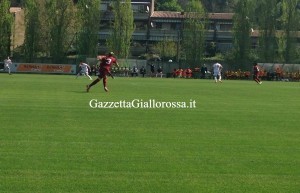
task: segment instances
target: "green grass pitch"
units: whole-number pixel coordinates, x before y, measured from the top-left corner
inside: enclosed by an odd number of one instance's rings
[[[252,81],[225,81],[221,84],[216,84],[211,80],[151,78],[117,78],[108,80],[109,93],[104,92],[102,84],[95,85],[89,93],[85,93],[85,85],[92,82],[86,78],[67,75],[50,75],[16,74],[10,76],[2,73],[0,79],[0,193],[18,192],[23,193],[95,193],[193,193],[299,193],[300,186],[300,82],[264,82],[261,86]],[[145,101],[152,99],[159,101],[196,101],[196,108],[157,108],[149,109],[135,108],[93,109],[88,105],[91,99],[107,102],[138,99]]]

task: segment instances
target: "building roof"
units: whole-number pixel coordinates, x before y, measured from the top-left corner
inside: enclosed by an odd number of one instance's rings
[[[151,16],[151,18],[155,19],[156,18],[173,19],[181,19],[185,18],[186,14],[187,13],[182,12],[166,11],[154,11]],[[220,20],[232,20],[233,18],[234,13],[209,13],[208,16],[209,19]]]
[[[233,18],[234,13],[209,13],[208,15],[209,19],[224,20],[232,20]]]
[[[184,18],[184,14],[182,14],[182,12],[166,11],[154,11],[150,17],[153,18],[157,18],[172,19]]]

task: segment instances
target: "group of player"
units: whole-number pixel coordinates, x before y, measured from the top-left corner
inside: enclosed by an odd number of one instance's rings
[[[192,78],[193,72],[190,68],[184,69],[180,68],[178,69],[174,68],[176,69],[173,69],[173,73],[172,74],[173,78]]]
[[[223,68],[223,66],[219,63],[215,63],[213,66],[213,71],[214,71],[213,75],[214,77],[215,83],[220,82],[222,82],[221,73],[221,72]],[[253,64],[253,80],[258,84],[262,84],[262,82],[259,77],[260,73],[260,70],[257,63],[255,61]]]
[[[102,79],[103,81],[103,86],[105,91],[108,92],[107,81],[107,76],[112,76],[110,77],[114,78],[110,70],[113,65],[119,67],[119,65],[116,58],[115,59],[114,54],[115,53],[111,52],[109,54],[98,59],[100,63],[99,68],[98,77],[90,84],[86,86],[86,91],[89,92],[90,88],[95,85]],[[221,73],[223,67],[220,63],[217,63],[213,64],[213,74],[215,83],[220,82],[222,82],[222,78]],[[91,70],[90,66],[82,61],[81,61],[79,65],[81,69],[81,70],[76,76],[76,78],[82,74],[86,76],[91,80],[93,80],[89,73]],[[179,70],[174,69],[173,74],[174,77],[182,77],[184,73],[186,78],[187,76],[188,78],[192,76],[192,70],[190,69],[186,69],[185,71],[182,69],[177,69]],[[259,84],[263,84],[259,78],[260,71],[258,66],[257,63],[254,63],[253,68],[253,80]],[[11,73],[10,65],[12,65],[12,61],[8,56],[4,61],[4,69],[7,70],[10,75]]]
[[[174,78],[192,78],[193,72],[190,68],[184,69],[180,68],[178,69],[174,69],[172,74]],[[214,64],[213,65],[213,73],[214,81],[215,83],[220,82],[222,82],[222,78],[221,74],[223,67],[220,63],[216,63]],[[205,76],[204,74],[203,78]],[[205,71],[204,73],[206,73]]]
[[[97,59],[101,61],[100,62],[98,76],[91,84],[87,85],[86,86],[86,90],[87,92],[102,79],[103,83],[104,90],[108,93],[107,80],[107,76],[112,76],[110,77],[114,78],[111,72],[111,67],[114,65],[118,67],[119,67],[119,65],[116,58],[115,59],[114,54],[115,53],[111,52],[109,54]],[[213,72],[214,82],[217,83],[219,82],[222,83],[222,76],[221,74],[223,67],[219,62],[213,64]],[[92,79],[93,78],[89,76],[90,66],[82,61],[81,61],[79,65],[81,68],[81,72],[80,72],[76,75],[76,79],[80,74],[83,74],[87,76],[91,81]],[[259,75],[260,70],[257,63],[253,63],[253,80],[258,84],[262,84],[261,79],[260,81]],[[184,71],[182,69],[178,69],[178,70],[174,69],[173,76],[182,76],[183,72],[185,72],[186,76],[192,76],[192,69]]]
[[[283,70],[282,67],[278,67],[278,65],[275,69],[270,68],[267,70],[262,67],[260,67],[259,72],[259,76],[262,80],[275,81],[299,81],[300,79],[300,70],[296,71],[289,72],[289,69],[286,71]]]

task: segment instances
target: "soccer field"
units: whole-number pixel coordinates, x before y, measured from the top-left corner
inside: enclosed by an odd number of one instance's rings
[[[91,88],[89,93],[85,93],[85,85],[92,82],[85,77],[62,75],[15,74],[10,76],[2,73],[0,77],[1,88],[0,93],[0,193],[18,192],[23,193],[91,193],[95,192],[108,193],[192,193],[299,193],[300,186],[300,82],[264,82],[259,86],[253,81],[226,81],[216,84],[212,80],[151,78],[109,78],[108,83],[109,93],[104,92],[102,82]],[[132,101],[157,101],[157,108],[128,108]],[[159,108],[161,104],[185,104],[190,105],[194,100],[196,108]],[[117,108],[93,108],[95,100],[100,104],[118,102]],[[120,103],[127,104],[127,108],[120,108]]]

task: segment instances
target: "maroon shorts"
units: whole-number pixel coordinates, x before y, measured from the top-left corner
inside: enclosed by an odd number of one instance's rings
[[[259,75],[257,74],[253,74],[253,80],[258,79],[259,79]]]
[[[99,78],[103,78],[110,74],[110,73],[109,69],[105,68],[100,68],[99,71],[99,75],[98,76]]]

